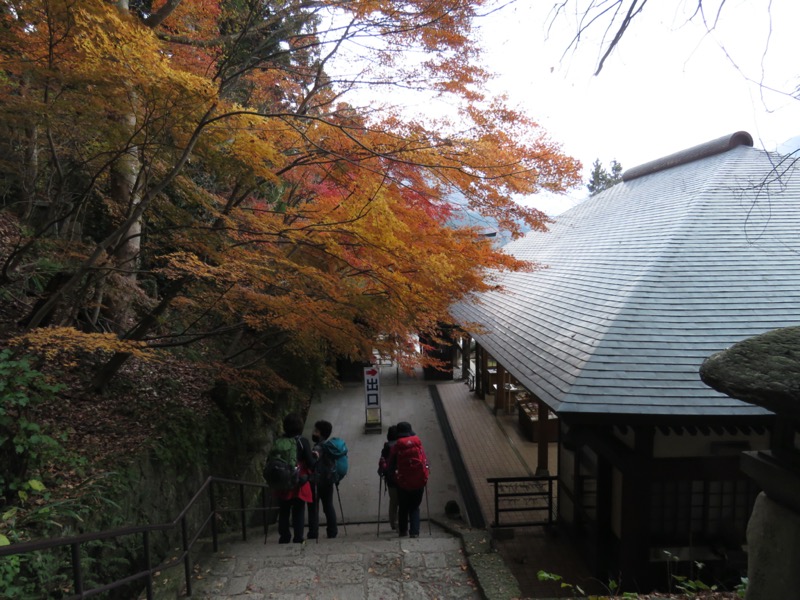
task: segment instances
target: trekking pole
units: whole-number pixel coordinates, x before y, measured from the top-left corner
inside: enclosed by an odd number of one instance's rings
[[[319,489],[315,482],[313,485],[313,498],[314,500],[313,505],[313,509],[315,517],[315,522],[317,525],[317,536],[315,542],[317,544],[319,544],[319,507],[320,501],[318,489]]]
[[[380,515],[381,503],[382,487],[382,483],[383,477],[379,475],[379,490],[378,509],[377,530],[376,534],[379,538],[380,528]]]
[[[347,535],[346,526],[346,520],[344,515],[343,512],[340,494],[339,491],[339,487],[338,483],[335,484],[336,488],[337,496],[340,507],[340,512],[342,519],[342,523],[345,535]]]
[[[428,497],[427,484],[424,489],[425,489],[425,494],[427,513],[427,518],[429,531],[429,535],[433,536],[432,535],[432,533],[430,515],[429,501]]]

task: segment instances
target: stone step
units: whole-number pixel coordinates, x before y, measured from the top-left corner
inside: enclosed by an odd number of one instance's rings
[[[401,538],[386,525],[378,537],[376,524],[347,525],[347,536],[342,526],[336,539],[307,540],[304,544],[277,544],[277,532],[270,531],[265,545],[263,535],[258,539],[254,536],[246,542],[233,541],[222,544],[218,553],[202,557],[192,585],[193,598],[222,600],[239,598],[251,600],[266,598],[293,600],[301,598],[350,600],[387,598],[398,599],[477,599],[482,597],[465,556],[461,539],[432,523],[429,534],[427,523],[423,523],[420,538]]]

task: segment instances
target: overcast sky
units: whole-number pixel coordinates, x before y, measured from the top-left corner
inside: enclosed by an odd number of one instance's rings
[[[710,35],[700,21],[687,24],[687,10],[696,6],[697,0],[649,2],[597,77],[593,75],[601,52],[602,26],[588,33],[574,52],[566,49],[575,31],[574,17],[560,16],[547,34],[554,0],[518,0],[510,6],[479,21],[489,69],[499,74],[491,89],[508,94],[512,102],[534,117],[567,152],[584,162],[586,177],[595,158],[607,166],[615,158],[625,169],[742,129],[753,135],[756,146],[772,150],[790,138],[800,135],[800,102],[782,94],[773,93],[747,80],[762,81],[768,86],[787,92],[795,89],[800,74],[795,33],[800,22],[800,0],[772,0],[771,21],[768,0],[726,0],[717,29]],[[555,214],[573,203],[547,203],[539,208]],[[720,0],[705,0],[705,5],[713,13]],[[585,188],[571,193],[574,198],[586,197]]]

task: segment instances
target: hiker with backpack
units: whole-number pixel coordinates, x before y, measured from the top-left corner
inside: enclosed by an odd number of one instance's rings
[[[378,466],[378,473],[383,479],[389,498],[389,520],[390,526],[393,531],[397,529],[398,502],[397,489],[392,472],[389,467],[389,461],[392,447],[395,445],[397,438],[397,425],[391,425],[387,431],[387,440],[382,448]]]
[[[318,539],[319,533],[319,507],[320,503],[326,518],[326,532],[329,539],[336,538],[338,534],[337,516],[333,499],[334,489],[346,474],[348,469],[347,447],[342,439],[335,437],[330,437],[332,432],[332,424],[324,420],[315,422],[312,437],[314,444],[312,451],[315,462],[312,491],[314,499],[309,508],[309,539]]]
[[[411,425],[407,422],[399,422],[397,426],[397,440],[390,452],[389,468],[393,476],[397,487],[398,501],[398,522],[399,536],[404,537],[408,535],[413,538],[419,537],[420,527],[420,507],[429,475],[429,465],[420,439],[413,431]]]
[[[264,474],[266,480],[278,502],[278,527],[280,544],[304,542],[304,527],[306,504],[313,502],[312,490],[309,481],[309,477],[315,467],[315,462],[309,441],[302,436],[304,421],[298,413],[289,413],[283,419],[283,435],[275,440],[269,454]]]

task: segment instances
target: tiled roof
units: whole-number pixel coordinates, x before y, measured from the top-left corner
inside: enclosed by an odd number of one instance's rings
[[[505,291],[484,294],[479,301],[456,305],[452,312],[460,323],[481,323],[483,331],[472,335],[524,385],[558,413],[698,416],[763,415],[765,410],[724,396],[702,383],[697,372],[704,358],[744,338],[778,327],[800,324],[800,172],[779,156],[741,145],[688,163],[637,176],[588,199],[557,218],[549,232],[532,232],[505,247],[507,252],[545,266],[533,272],[499,275]]]

